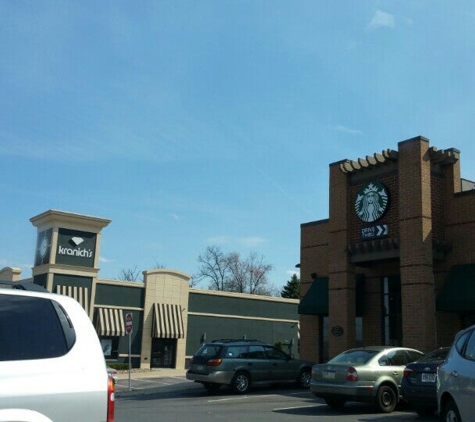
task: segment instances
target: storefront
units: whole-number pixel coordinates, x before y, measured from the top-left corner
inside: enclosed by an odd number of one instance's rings
[[[182,272],[168,269],[155,269],[144,271],[142,281],[122,281],[98,278],[100,250],[102,231],[112,220],[55,210],[50,210],[29,219],[37,229],[37,240],[32,278],[21,280],[21,270],[13,268],[0,269],[0,280],[34,282],[52,292],[69,296],[77,300],[89,315],[101,342],[106,360],[110,362],[127,363],[129,357],[127,326],[132,327],[131,338],[131,358],[133,367],[148,368],[184,368],[195,351],[206,341],[223,338],[255,338],[273,344],[282,343],[286,350],[298,356],[299,323],[298,318],[298,300],[195,289],[189,287],[190,276]]]
[[[475,183],[461,178],[460,171],[460,153],[457,149],[439,150],[429,145],[429,140],[421,136],[398,143],[398,150],[387,149],[381,153],[352,161],[347,159],[330,164],[329,219],[301,224],[301,302],[299,306],[301,329],[301,357],[322,362],[342,351],[358,345],[380,344],[409,346],[425,351],[451,344],[454,334],[463,327],[475,322],[475,250],[472,245],[475,234]]]

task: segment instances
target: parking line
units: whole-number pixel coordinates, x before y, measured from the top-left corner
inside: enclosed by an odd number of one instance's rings
[[[273,411],[278,411],[291,410],[296,409],[311,408],[316,406],[314,405],[311,405],[307,406],[296,406],[292,407],[278,408],[274,408]]]

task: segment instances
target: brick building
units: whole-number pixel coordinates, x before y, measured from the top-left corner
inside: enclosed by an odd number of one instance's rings
[[[301,224],[301,301],[299,307],[301,329],[300,354],[302,358],[322,362],[342,351],[358,345],[382,344],[410,346],[426,352],[436,347],[450,344],[455,333],[465,326],[475,323],[475,249],[472,244],[475,237],[475,183],[461,178],[460,171],[460,153],[457,149],[439,150],[429,145],[429,139],[418,137],[398,143],[398,150],[388,150],[355,161],[345,160],[330,164],[329,219]]]

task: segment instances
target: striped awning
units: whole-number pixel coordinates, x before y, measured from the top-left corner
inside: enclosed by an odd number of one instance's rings
[[[114,337],[126,335],[124,318],[124,314],[123,310],[119,309],[105,308],[97,308],[96,325],[96,331],[100,337],[110,336]]]
[[[157,338],[184,338],[185,334],[181,308],[179,305],[156,303],[153,305],[154,313],[152,327],[152,337]]]
[[[84,287],[73,286],[57,285],[56,288],[56,293],[59,294],[68,296],[78,301],[83,308],[89,313],[89,299],[88,288]]]

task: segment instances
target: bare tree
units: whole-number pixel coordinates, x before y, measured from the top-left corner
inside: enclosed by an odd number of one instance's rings
[[[255,252],[251,252],[245,262],[245,266],[249,273],[249,280],[247,288],[248,292],[252,294],[268,295],[272,295],[273,286],[271,286],[269,281],[267,275],[272,269],[272,265],[265,263],[263,255],[259,255]]]
[[[153,269],[165,269],[166,267],[166,265],[158,262],[159,261],[155,260],[155,265],[154,263]]]
[[[229,267],[229,275],[230,279],[229,286],[229,290],[234,292],[243,293],[247,292],[247,284],[249,276],[247,273],[248,271],[247,266],[242,263],[240,256],[237,252],[230,252],[227,256]]]
[[[208,246],[203,254],[200,254],[198,258],[199,267],[198,271],[194,276],[194,280],[199,281],[205,279],[209,281],[209,290],[227,291],[229,284],[229,263],[226,256],[218,246]]]
[[[205,253],[198,257],[199,267],[197,274],[192,277],[193,285],[202,280],[209,280],[209,289],[215,290],[265,295],[272,295],[276,294],[276,290],[269,281],[267,275],[272,269],[272,265],[264,263],[264,257],[255,252],[251,252],[247,258],[243,260],[237,252],[233,252],[226,254],[217,246],[211,246],[206,249]]]
[[[118,279],[122,281],[138,281],[141,272],[137,269],[137,265],[133,265],[135,266],[133,268],[125,269],[121,269],[119,273]]]

